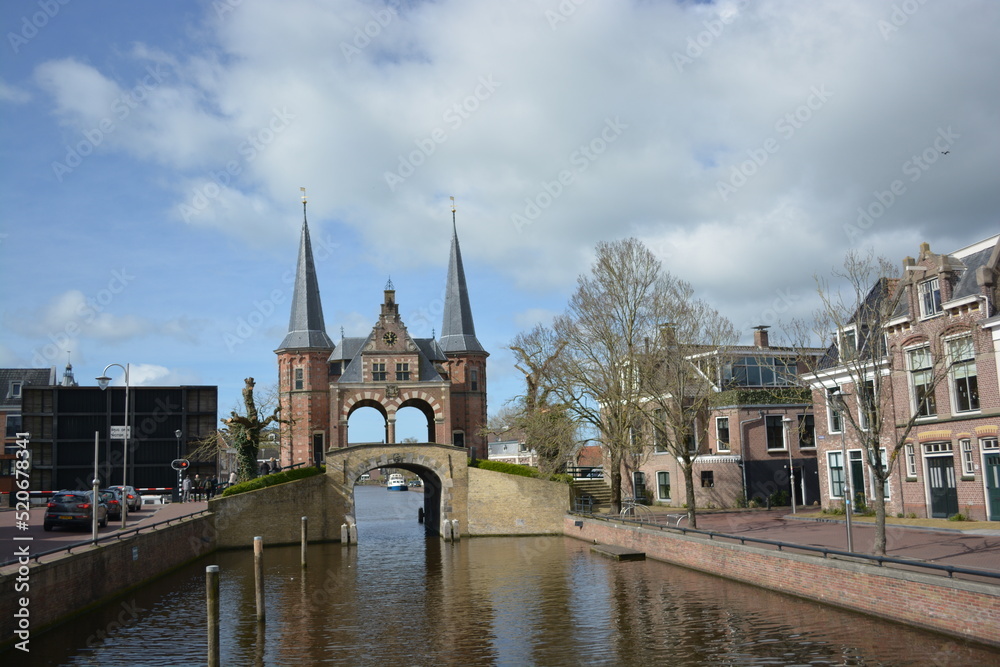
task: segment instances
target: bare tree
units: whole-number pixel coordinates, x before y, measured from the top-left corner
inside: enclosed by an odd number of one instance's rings
[[[257,455],[259,450],[262,433],[270,423],[289,423],[279,418],[280,407],[276,407],[272,413],[261,421],[253,396],[255,383],[253,378],[246,378],[243,392],[244,416],[232,410],[230,417],[221,421],[229,428],[233,438],[233,443],[237,451],[238,467],[238,476],[241,481],[251,479],[257,475]]]
[[[916,420],[923,415],[933,412],[934,393],[938,385],[947,378],[950,368],[948,357],[939,340],[908,341],[909,346],[919,341],[919,348],[904,350],[894,339],[892,321],[899,316],[900,299],[906,297],[892,263],[869,252],[865,254],[852,251],[846,255],[843,267],[832,274],[840,287],[835,290],[825,278],[816,277],[821,305],[815,316],[814,335],[829,346],[828,354],[810,367],[802,376],[815,387],[826,387],[842,424],[842,431],[852,444],[860,448],[872,482],[872,496],[868,501],[875,511],[876,532],[873,553],[884,556],[886,548],[885,521],[885,491]],[[911,400],[908,373],[914,375],[915,398]],[[842,461],[845,478],[850,474],[849,461]],[[863,490],[855,489],[856,497],[852,502],[865,498]]]
[[[680,463],[684,478],[689,525],[697,528],[693,467],[699,452],[693,445],[699,424],[704,421],[715,393],[719,365],[726,356],[726,349],[737,342],[737,334],[733,324],[705,302],[695,297],[693,286],[667,273],[661,279],[662,303],[660,330],[648,343],[648,348],[640,358],[642,366],[638,375],[645,404],[642,414],[649,422],[653,436],[653,444],[671,453]]]
[[[621,241],[600,243],[590,273],[579,278],[576,291],[571,298],[566,313],[557,318],[553,327],[558,340],[566,345],[552,369],[552,390],[575,419],[593,428],[605,448],[611,482],[612,511],[620,511],[622,492],[622,467],[627,459],[642,455],[644,445],[635,428],[642,423],[642,390],[639,373],[645,340],[654,334],[662,321],[663,279],[660,262],[640,241],[630,238]]]

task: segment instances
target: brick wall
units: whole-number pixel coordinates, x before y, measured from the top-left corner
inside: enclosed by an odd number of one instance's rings
[[[212,517],[203,516],[109,542],[99,544],[96,548],[80,549],[61,557],[50,557],[40,564],[32,564],[27,577],[30,588],[27,592],[15,590],[18,565],[4,567],[0,580],[0,607],[6,611],[0,617],[0,641],[16,640],[13,611],[19,609],[18,599],[27,596],[31,636],[36,642],[40,632],[46,628],[105,602],[122,592],[156,578],[201,556],[215,547],[203,539],[210,531]]]
[[[564,483],[548,481],[473,468],[469,468],[468,513],[468,531],[471,536],[560,534],[563,529],[563,520],[570,503],[570,486]]]
[[[699,538],[566,515],[564,521],[565,535],[587,541],[621,546],[645,552],[648,557],[781,592],[1000,647],[1000,586],[968,582],[931,575],[879,567],[862,563],[760,549],[755,547],[713,542]]]

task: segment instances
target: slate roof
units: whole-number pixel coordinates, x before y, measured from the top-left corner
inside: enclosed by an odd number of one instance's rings
[[[475,334],[475,330],[457,232],[453,222],[453,232],[446,289],[444,313],[439,347],[446,353],[456,353],[471,352],[486,353]]]
[[[980,294],[980,290],[976,276],[977,270],[981,267],[990,265],[990,261],[1000,242],[1000,235],[991,239],[987,239],[983,241],[992,241],[992,245],[967,253],[961,250],[945,255],[948,265],[960,274],[952,292],[951,302],[952,301]],[[906,317],[910,315],[908,302],[904,299],[900,299],[893,312],[893,317]]]
[[[56,384],[56,369],[53,367],[48,369],[20,368],[12,368],[0,369],[0,408],[21,408],[21,396],[15,397],[10,394],[12,382],[21,382],[22,386],[50,386]]]
[[[277,350],[292,349],[330,349],[335,347],[325,330],[325,325],[307,221],[303,219],[296,275],[288,333],[279,346]]]

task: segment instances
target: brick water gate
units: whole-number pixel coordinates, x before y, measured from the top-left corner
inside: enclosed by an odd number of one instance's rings
[[[378,468],[398,468],[416,474],[422,480],[424,495],[424,521],[428,533],[443,535],[442,521],[458,521],[456,535],[468,535],[468,503],[469,489],[468,450],[460,447],[430,443],[412,443],[388,445],[379,443],[329,449],[326,454],[327,475],[336,493],[342,497],[347,508],[347,516],[355,517],[354,487],[362,474]]]

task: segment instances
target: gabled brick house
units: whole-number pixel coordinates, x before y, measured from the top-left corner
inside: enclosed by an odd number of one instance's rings
[[[884,493],[887,513],[941,518],[961,514],[973,519],[1000,520],[1000,383],[998,377],[1000,318],[996,315],[998,302],[997,279],[1000,268],[1000,236],[995,236],[949,254],[936,254],[924,243],[917,258],[904,258],[902,277],[873,288],[873,299],[880,288],[894,308],[879,332],[885,356],[880,371],[883,390],[878,397],[882,411],[893,416],[895,432],[882,437],[888,457],[911,417],[915,417]],[[873,488],[870,472],[864,464],[862,450],[842,410],[853,410],[864,428],[855,396],[859,374],[851,373],[834,344],[827,352],[825,367],[811,378],[816,419],[820,488],[824,507],[842,507],[845,487],[850,484],[858,505],[870,500]],[[855,321],[838,334],[838,343],[846,349],[862,336]],[[848,396],[842,404],[830,395],[831,390]]]

